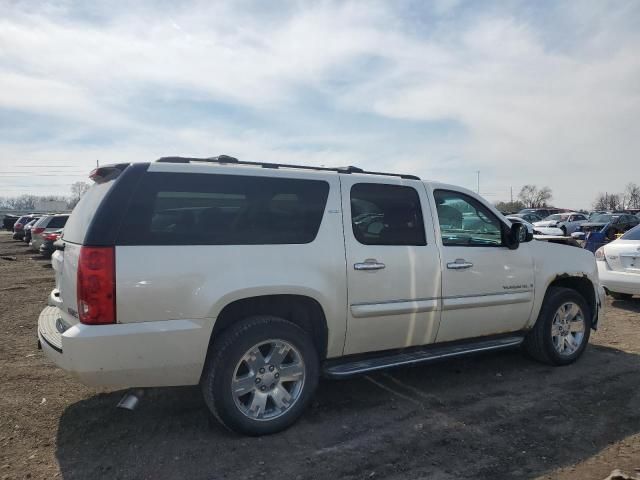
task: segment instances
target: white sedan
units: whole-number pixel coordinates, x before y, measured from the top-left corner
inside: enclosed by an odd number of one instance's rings
[[[533,224],[525,220],[521,217],[512,215],[505,217],[511,221],[524,223],[528,228],[531,231],[536,235],[555,236],[561,237],[564,236],[564,232],[560,228],[552,227],[540,227],[536,226],[538,222]]]
[[[600,281],[607,292],[616,299],[629,299],[633,295],[640,295],[640,225],[627,232],[620,238],[605,245],[597,250],[595,254],[597,263]]]
[[[585,215],[578,212],[569,212],[565,213],[554,214],[547,217],[543,220],[533,224],[537,229],[546,228],[556,228],[562,230],[562,235],[566,235],[571,234],[576,231],[581,224],[587,222],[587,218]]]

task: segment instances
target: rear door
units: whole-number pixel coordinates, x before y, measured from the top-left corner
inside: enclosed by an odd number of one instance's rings
[[[515,250],[509,250],[503,243],[503,223],[495,213],[470,193],[442,188],[434,190],[434,194],[442,247],[442,315],[436,341],[441,342],[517,331],[524,327],[529,318],[534,296],[534,270],[530,243],[525,243]]]
[[[347,264],[348,302],[345,354],[400,348],[433,343],[439,322],[439,300],[441,288],[439,251],[436,245],[431,212],[423,183],[409,180],[343,175],[341,179],[342,203]]]

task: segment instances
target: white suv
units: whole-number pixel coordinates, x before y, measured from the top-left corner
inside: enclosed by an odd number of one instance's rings
[[[147,387],[200,384],[209,409],[225,426],[252,435],[276,432],[293,423],[311,399],[321,374],[335,378],[395,366],[523,345],[532,357],[557,366],[572,363],[582,354],[602,312],[604,290],[599,286],[595,258],[589,251],[536,241],[522,224],[509,222],[495,208],[469,190],[403,175],[368,172],[352,167],[334,169],[246,162],[222,156],[209,159],[170,157],[151,163],[121,164],[97,169],[90,177],[96,182],[75,208],[63,231],[64,250],[53,254],[57,285],[39,319],[38,338],[49,358],[87,384],[100,386]]]

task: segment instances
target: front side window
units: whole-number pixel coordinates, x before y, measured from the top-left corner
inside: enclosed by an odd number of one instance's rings
[[[354,184],[351,190],[351,212],[353,233],[358,242],[365,245],[410,245],[419,246],[426,245],[426,240],[419,197],[417,191],[411,187],[395,185],[368,183]]]
[[[436,190],[434,194],[443,244],[447,246],[502,246],[502,222],[485,206],[475,199],[459,192],[444,190]]]
[[[144,177],[124,220],[117,242],[124,245],[220,245],[300,244],[313,242],[319,230],[329,191],[329,185],[326,181],[236,175],[147,173]]]

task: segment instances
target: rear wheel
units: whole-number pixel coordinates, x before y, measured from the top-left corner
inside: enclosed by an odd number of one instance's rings
[[[563,235],[563,236],[567,236],[567,230],[566,225],[565,227],[564,225],[560,227],[562,231]]]
[[[584,298],[574,290],[560,287],[551,287],[546,296],[534,328],[528,334],[524,343],[525,350],[536,360],[553,365],[565,365],[575,362],[583,352],[589,340],[591,323],[590,318],[590,310]]]
[[[274,316],[255,316],[240,322],[223,333],[213,344],[209,353],[201,383],[205,400],[212,414],[226,427],[239,433],[250,435],[260,435],[273,433],[283,430],[297,420],[312,397],[318,382],[319,372],[319,359],[310,335],[295,324]]]
[[[612,296],[614,299],[619,300],[628,300],[632,298],[632,294],[623,293],[615,292],[611,292],[610,290],[609,295]]]

